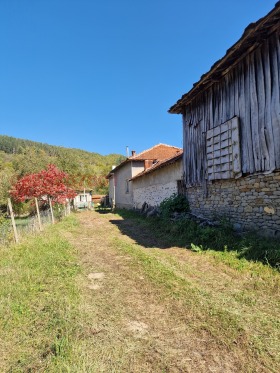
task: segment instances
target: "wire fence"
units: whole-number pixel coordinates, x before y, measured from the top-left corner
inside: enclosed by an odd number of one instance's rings
[[[4,246],[8,244],[14,240],[13,229],[11,224],[9,221],[5,222],[0,221],[0,246]]]
[[[39,231],[40,231],[39,218],[35,215],[24,219],[15,219],[16,226],[19,239],[27,235],[33,234]],[[48,225],[52,223],[51,212],[50,210],[40,211],[40,217],[41,225],[44,226]]]
[[[9,213],[7,212],[7,218],[0,218],[0,246],[7,246],[16,241],[21,241],[24,237],[36,234],[41,231],[45,227],[53,223],[54,219],[57,221],[62,219],[62,217],[68,215],[70,212],[70,208],[59,207],[55,212],[53,217],[51,209],[43,210],[39,211],[39,216],[38,214],[30,216],[22,217],[18,217],[14,218],[15,228],[13,228],[12,219]]]

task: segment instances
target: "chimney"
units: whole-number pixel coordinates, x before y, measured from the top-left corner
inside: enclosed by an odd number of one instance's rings
[[[133,150],[131,152],[131,156],[135,156],[136,152],[137,151]]]
[[[149,168],[153,165],[153,160],[144,160],[144,170],[145,170]]]

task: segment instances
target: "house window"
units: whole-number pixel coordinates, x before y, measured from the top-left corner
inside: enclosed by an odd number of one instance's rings
[[[206,144],[208,180],[215,180],[241,177],[241,165],[240,148],[239,125],[238,117],[233,117],[232,119],[206,132],[207,140]]]
[[[126,180],[126,183],[125,187],[126,189],[126,193],[129,193],[129,180]]]

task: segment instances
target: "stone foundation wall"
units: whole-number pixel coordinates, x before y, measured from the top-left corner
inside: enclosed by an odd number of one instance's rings
[[[158,206],[164,199],[169,197],[173,194],[178,192],[177,180],[182,180],[183,169],[182,160],[181,158],[174,163],[158,169],[152,172],[132,180],[133,190],[133,197],[134,207],[140,210],[144,202],[148,203],[151,206]]]
[[[170,197],[172,194],[177,193],[177,182],[172,181],[163,185],[159,184],[160,185],[153,185],[141,188],[134,189],[134,198],[135,208],[140,209],[145,201],[148,205],[153,206],[157,206],[166,198]]]
[[[187,197],[189,201],[192,212],[210,219],[217,218],[227,217],[237,230],[258,230],[261,234],[265,234],[271,236],[280,236],[280,172],[278,171],[268,175],[252,175],[235,180],[228,180],[214,181],[208,185],[208,196],[205,197],[202,187],[191,187],[187,188]]]

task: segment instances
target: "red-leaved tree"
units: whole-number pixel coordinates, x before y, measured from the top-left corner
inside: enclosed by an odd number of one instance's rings
[[[26,175],[17,181],[10,193],[14,200],[20,202],[36,197],[43,202],[47,202],[47,198],[51,198],[52,201],[57,203],[64,204],[67,199],[71,199],[76,196],[76,192],[71,188],[67,186],[68,176],[65,172],[61,171],[54,165],[50,164],[47,169],[37,173]]]

